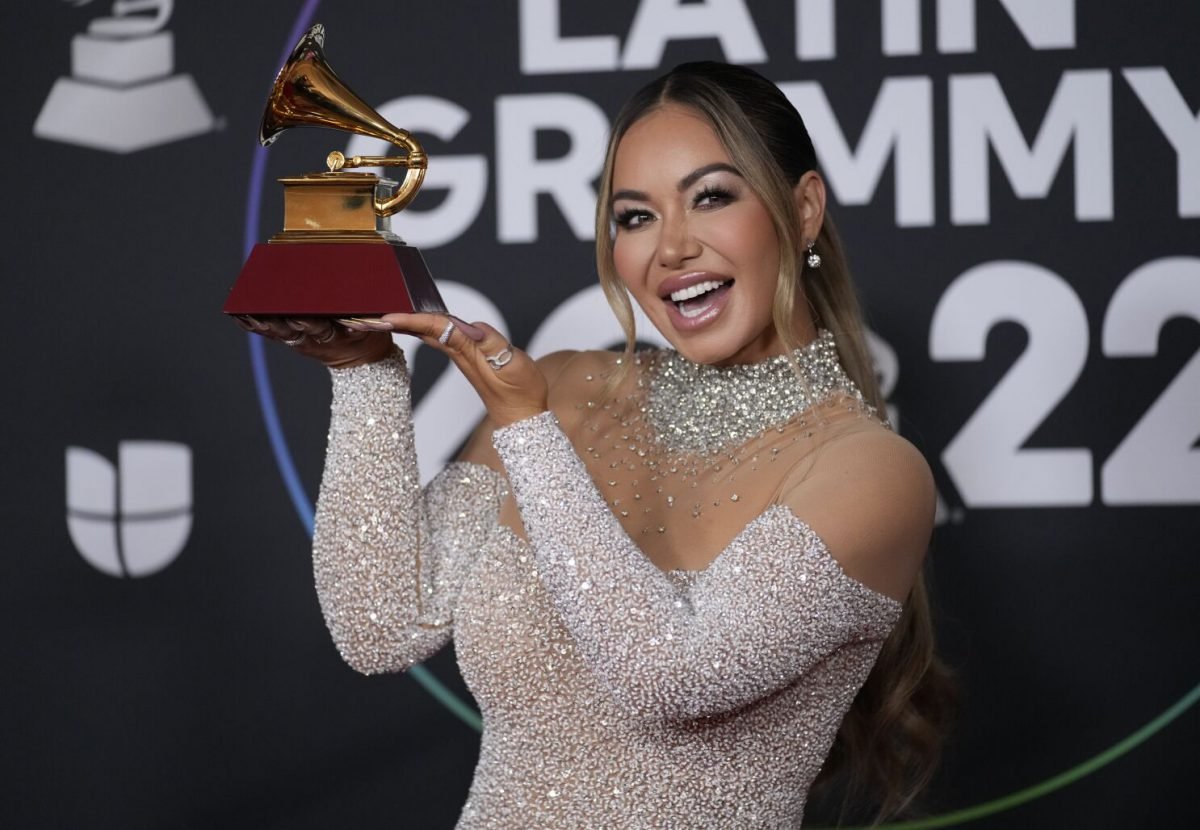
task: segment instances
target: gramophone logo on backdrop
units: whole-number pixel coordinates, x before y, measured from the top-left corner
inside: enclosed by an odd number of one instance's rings
[[[172,32],[162,31],[173,10],[173,0],[115,0],[111,16],[91,21],[87,33],[74,36],[71,46],[72,76],[57,79],[33,128],[36,137],[120,153],[128,153],[213,130],[214,118],[190,74],[171,75],[174,68],[174,42]],[[91,0],[75,0],[78,6]]]
[[[66,489],[67,521],[70,537],[83,558],[96,569],[114,577],[144,577],[166,568],[185,546],[192,524],[192,454],[189,447],[181,443],[153,441],[124,441],[119,444],[117,466],[99,454],[83,447],[69,446],[66,451]]]

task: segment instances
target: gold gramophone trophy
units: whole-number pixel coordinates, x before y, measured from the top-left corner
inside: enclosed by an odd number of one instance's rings
[[[293,126],[318,126],[384,139],[404,150],[403,156],[347,158],[336,149],[326,157],[329,171],[279,179],[284,186],[284,226],[282,232],[254,247],[222,309],[227,314],[354,317],[392,312],[447,311],[418,249],[405,244],[390,228],[390,217],[408,205],[418,192],[427,168],[427,156],[411,134],[390,124],[341,82],[324,57],[324,27],[317,23],[300,40],[276,78],[262,121],[260,140],[265,147],[283,131]],[[368,173],[348,172],[346,168],[377,165],[406,168],[400,183]]]

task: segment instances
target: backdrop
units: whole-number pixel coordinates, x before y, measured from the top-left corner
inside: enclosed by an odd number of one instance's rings
[[[446,653],[411,675],[362,678],[340,663],[323,627],[311,582],[307,532],[321,467],[329,394],[325,371],[244,334],[218,312],[249,247],[281,228],[280,176],[319,170],[329,149],[375,152],[378,146],[320,130],[292,130],[266,152],[255,141],[266,93],[284,54],[312,21],[326,24],[329,61],[359,94],[425,143],[431,158],[426,188],[395,225],[425,256],[457,314],[496,323],[533,352],[609,346],[618,336],[596,289],[590,237],[595,183],[609,120],[633,89],[683,59],[720,58],[752,65],[782,85],[811,128],[869,317],[877,361],[900,431],[926,452],[942,496],[931,566],[941,644],[963,687],[963,704],[924,826],[1022,828],[1183,826],[1196,773],[1200,512],[1200,8],[1180,2],[1087,3],[1070,0],[797,0],[789,2],[638,0],[465,3],[44,0],[2,7],[9,195],[4,201],[7,386],[3,512],[7,575],[0,583],[4,653],[1,823],[8,827],[451,827],[466,793],[479,741],[472,705]],[[426,475],[452,454],[479,414],[478,404],[435,354],[416,355],[417,431]]]

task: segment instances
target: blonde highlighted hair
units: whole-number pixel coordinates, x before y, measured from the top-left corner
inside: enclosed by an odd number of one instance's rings
[[[614,121],[600,183],[596,219],[596,258],[601,286],[625,334],[627,357],[635,347],[636,333],[631,299],[616,271],[613,255],[614,225],[610,206],[616,149],[634,122],[667,104],[686,107],[703,117],[715,131],[738,171],[768,211],[779,242],[779,274],[772,312],[774,327],[789,354],[799,346],[794,328],[798,302],[806,301],[815,324],[833,333],[842,365],[870,404],[884,413],[884,402],[866,343],[864,322],[839,237],[827,212],[813,249],[822,258],[819,269],[805,267],[805,244],[792,190],[804,173],[817,169],[815,151],[800,115],[775,85],[752,70],[719,62],[684,63],[641,89],[628,101]],[[927,590],[921,576],[906,601],[904,615],[884,645],[875,666],[842,725],[830,759],[818,779],[818,785],[839,777],[847,797],[865,795],[875,806],[875,820],[902,812],[933,776],[952,695],[949,674],[936,656]]]

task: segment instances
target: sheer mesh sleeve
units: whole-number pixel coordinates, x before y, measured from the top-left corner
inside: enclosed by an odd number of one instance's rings
[[[333,402],[326,460],[316,512],[313,553],[316,588],[328,628],[343,659],[357,670],[367,674],[406,669],[440,649],[451,637],[453,614],[461,584],[474,556],[496,530],[499,507],[505,492],[504,478],[484,465],[451,464],[421,491],[412,428],[409,379],[401,352],[382,361],[349,369],[333,370]]]
[[[497,430],[494,436],[537,559],[539,574],[586,662],[619,703],[644,718],[692,718],[736,709],[787,685],[843,646],[858,643],[880,644],[900,616],[901,604],[847,577],[814,532],[785,506],[771,507],[750,523],[701,575],[687,598],[643,555],[611,513],[551,412]]]

